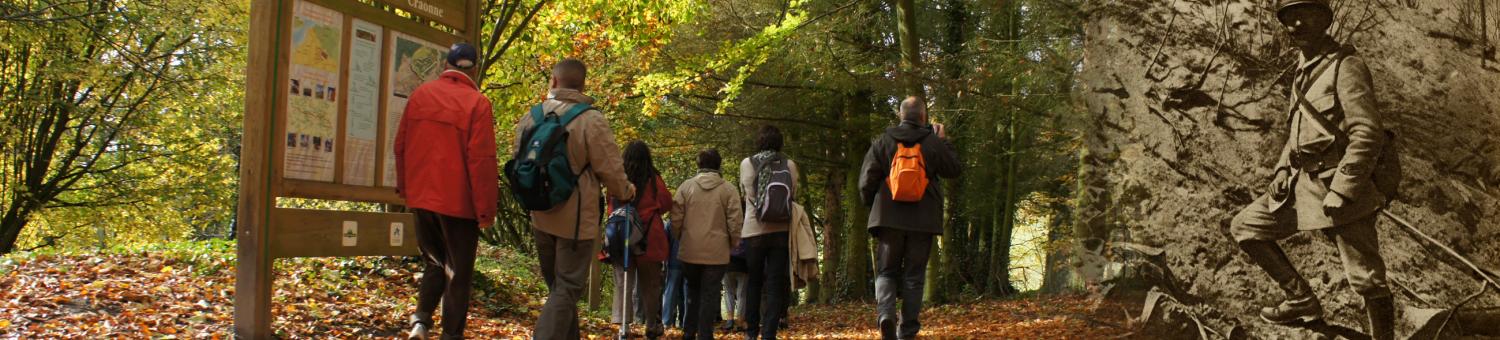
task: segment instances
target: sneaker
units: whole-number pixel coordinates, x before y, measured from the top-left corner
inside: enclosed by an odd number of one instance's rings
[[[429,332],[428,326],[424,324],[420,323],[416,323],[411,330],[407,338],[409,340],[425,340],[428,338]]]
[[[1310,323],[1322,319],[1322,312],[1321,305],[1317,298],[1312,296],[1295,300],[1287,300],[1276,306],[1272,307],[1265,307],[1261,309],[1260,314],[1261,318],[1266,321],[1274,324],[1283,325],[1295,323]]]

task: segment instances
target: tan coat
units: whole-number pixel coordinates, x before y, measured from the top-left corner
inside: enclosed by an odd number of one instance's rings
[[[760,222],[755,216],[752,201],[758,192],[755,183],[757,174],[750,157],[746,157],[740,164],[740,172],[739,181],[746,198],[743,203],[744,219],[744,228],[740,236],[744,238],[748,238],[775,232],[784,232],[789,231],[789,223]],[[793,180],[792,197],[796,197],[797,192],[800,191],[800,177],[796,162],[787,158],[787,164]]]
[[[685,263],[708,265],[723,265],[729,263],[731,247],[739,243],[742,224],[742,215],[739,192],[716,172],[704,171],[680,185],[675,195],[671,215],[672,225],[671,232],[674,239],[680,240],[678,258]]]
[[[1294,181],[1291,187],[1291,206],[1297,210],[1299,230],[1316,230],[1345,224],[1359,220],[1377,211],[1385,201],[1384,195],[1377,190],[1371,173],[1388,140],[1378,108],[1371,74],[1362,58],[1355,56],[1352,47],[1315,56],[1303,56],[1294,85],[1309,84],[1305,97],[1313,110],[1299,106],[1295,92],[1291,101],[1289,135],[1277,165],[1278,171],[1289,171]],[[1338,194],[1347,199],[1344,207],[1326,212],[1321,203],[1329,194]],[[1332,131],[1325,131],[1310,115],[1323,117],[1348,138],[1348,142],[1336,141]],[[1311,73],[1323,63],[1333,63],[1314,79]],[[1300,164],[1292,164],[1292,152],[1304,153]],[[1300,90],[1294,86],[1293,92]]]
[[[792,289],[798,289],[804,287],[810,282],[817,280],[819,275],[817,262],[818,258],[817,246],[809,216],[802,205],[794,203],[792,230],[789,234],[789,258],[791,271]]]
[[[565,239],[574,239],[575,232],[578,240],[591,240],[598,237],[601,224],[601,187],[607,188],[611,197],[624,200],[633,198],[635,189],[626,178],[620,148],[616,142],[609,124],[603,114],[595,108],[582,114],[566,127],[569,134],[567,141],[567,156],[574,173],[581,173],[576,191],[568,201],[549,210],[530,212],[534,227],[540,231]],[[577,103],[592,104],[595,100],[577,91],[568,89],[553,89],[543,105],[545,111],[562,113]],[[527,113],[516,124],[516,141],[510,146],[509,153],[518,149],[523,132],[535,124]]]

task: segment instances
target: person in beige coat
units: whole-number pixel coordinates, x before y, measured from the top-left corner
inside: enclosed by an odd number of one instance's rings
[[[635,188],[627,179],[620,150],[604,114],[596,109],[589,109],[567,126],[567,157],[574,173],[579,174],[576,192],[565,202],[548,210],[530,212],[541,270],[549,289],[549,295],[535,326],[534,335],[536,339],[579,339],[577,303],[587,279],[590,262],[596,250],[593,241],[600,233],[603,186],[613,198],[625,201],[633,200]],[[586,77],[586,65],[575,59],[565,59],[554,66],[548,97],[542,107],[549,112],[565,112],[574,105],[592,104],[594,99],[582,93]],[[534,124],[530,115],[523,115],[516,125],[517,140],[510,150],[517,150],[522,142],[518,139]]]
[[[712,339],[714,319],[721,291],[721,281],[730,260],[730,248],[739,241],[742,225],[741,197],[737,189],[720,175],[722,160],[716,149],[709,149],[698,154],[699,174],[681,184],[674,196],[671,217],[673,227],[671,233],[674,239],[680,240],[678,258],[682,261],[684,274],[690,297],[687,306],[683,331],[684,339]]]
[[[799,289],[818,279],[818,254],[817,243],[808,213],[802,205],[794,203],[794,214],[792,228],[789,234],[789,263],[791,270],[791,289]]]
[[[746,321],[746,339],[776,339],[790,294],[789,239],[790,222],[772,222],[759,220],[754,213],[757,209],[755,201],[759,194],[757,184],[760,170],[758,166],[779,160],[785,161],[791,178],[790,197],[796,197],[799,178],[797,164],[782,152],[785,137],[776,126],[767,125],[761,128],[755,142],[758,153],[744,159],[740,164],[740,183],[745,193],[745,227],[740,236],[746,239],[747,247],[745,256],[748,273],[745,297],[743,301]]]

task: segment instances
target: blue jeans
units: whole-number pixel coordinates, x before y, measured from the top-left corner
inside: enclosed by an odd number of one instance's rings
[[[681,328],[684,314],[685,304],[684,300],[687,294],[684,285],[684,279],[681,267],[668,269],[664,293],[662,313],[661,319],[665,326]]]

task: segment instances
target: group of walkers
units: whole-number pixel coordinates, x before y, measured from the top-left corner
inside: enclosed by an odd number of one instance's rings
[[[442,303],[443,338],[463,338],[479,230],[494,223],[502,171],[507,188],[530,214],[540,269],[550,291],[532,332],[535,339],[580,339],[578,302],[589,279],[591,261],[603,260],[612,265],[616,284],[611,319],[626,329],[638,314],[649,338],[660,338],[667,326],[679,326],[685,338],[711,339],[720,320],[724,330],[743,332],[745,339],[775,339],[783,326],[793,289],[816,276],[816,250],[807,213],[795,200],[801,175],[796,162],[783,153],[784,137],[776,126],[762,126],[755,138],[756,151],[738,162],[738,184],[725,179],[721,152],[711,148],[697,152],[697,174],[670,189],[655,166],[648,143],[634,140],[621,150],[603,113],[585,93],[587,66],[575,59],[564,59],[553,66],[547,98],[517,119],[511,160],[499,168],[491,105],[468,75],[479,55],[473,46],[461,43],[451,47],[443,74],[413,91],[399,124],[394,148],[399,192],[415,215],[418,240],[425,266],[408,337],[424,340],[434,326],[433,314]],[[938,179],[957,177],[961,166],[941,124],[928,124],[924,101],[913,96],[900,103],[899,123],[874,140],[861,169],[859,186],[863,202],[870,206],[869,232],[878,242],[875,321],[885,339],[908,339],[917,336],[926,263],[941,226],[943,200]],[[905,301],[898,313],[896,300]]]

